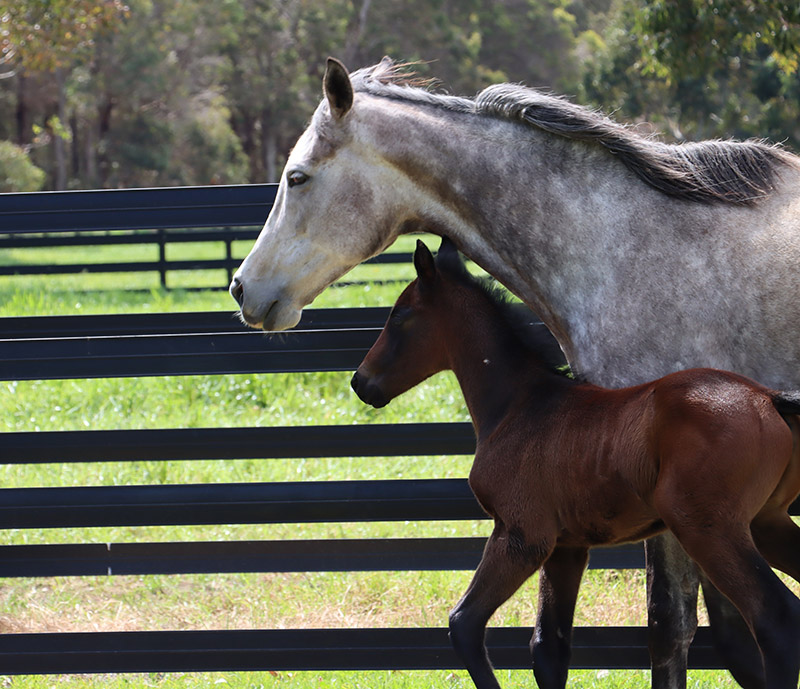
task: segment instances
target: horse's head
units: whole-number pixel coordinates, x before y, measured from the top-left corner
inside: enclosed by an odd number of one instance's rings
[[[340,62],[329,58],[323,82],[324,98],[291,153],[281,178],[275,204],[253,248],[233,278],[230,291],[241,307],[243,319],[250,325],[268,330],[281,330],[292,327],[299,321],[302,309],[326,287],[362,261],[382,251],[397,237],[403,218],[397,209],[396,197],[406,190],[398,188],[397,171],[376,156],[357,113],[362,94],[355,93],[348,73]]]
[[[423,242],[418,240],[414,258],[417,277],[400,295],[381,333],[352,378],[351,385],[361,400],[377,408],[383,407],[400,394],[410,389],[437,372],[450,368],[447,348],[442,333],[441,291],[443,276],[430,252]],[[458,255],[454,245],[444,238],[439,254]]]

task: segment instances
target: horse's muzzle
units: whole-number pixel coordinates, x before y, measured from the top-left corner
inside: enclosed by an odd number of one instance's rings
[[[239,278],[234,276],[231,283],[229,288],[229,292],[238,305],[242,308],[244,301],[244,287]]]
[[[390,400],[384,395],[378,386],[371,382],[369,378],[357,370],[351,380],[351,387],[360,399],[364,402],[376,408],[381,408],[387,405]]]

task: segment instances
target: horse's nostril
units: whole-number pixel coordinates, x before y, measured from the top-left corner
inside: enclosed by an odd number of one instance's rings
[[[358,372],[355,372],[351,380],[351,386],[354,392],[358,393],[359,379]]]
[[[237,277],[233,277],[229,290],[231,295],[239,305],[240,307],[243,305],[244,291],[243,285]]]

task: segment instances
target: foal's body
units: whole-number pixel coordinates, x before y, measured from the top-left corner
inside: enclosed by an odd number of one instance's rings
[[[483,289],[451,267],[436,265],[422,244],[415,255],[419,278],[401,296],[383,333],[354,377],[354,388],[363,399],[379,407],[438,370],[453,369],[461,385],[477,433],[477,450],[469,481],[478,501],[496,523],[470,587],[451,615],[451,639],[479,689],[498,687],[482,642],[489,616],[541,565],[550,584],[541,595],[554,597],[541,609],[558,611],[557,619],[570,621],[589,547],[639,540],[669,529],[717,588],[736,605],[759,643],[769,689],[796,689],[800,665],[800,603],[772,572],[766,561],[800,580],[800,531],[786,511],[800,491],[799,403],[736,374],[709,369],[683,371],[634,387],[613,391],[567,378],[549,368],[540,351],[522,345]],[[534,670],[540,683],[548,682],[569,657],[569,627],[560,638],[533,638]]]

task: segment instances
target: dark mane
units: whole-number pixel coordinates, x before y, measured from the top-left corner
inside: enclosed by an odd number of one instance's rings
[[[569,368],[563,353],[555,338],[534,313],[523,304],[511,301],[509,292],[493,280],[480,278],[472,275],[453,244],[445,239],[436,258],[436,264],[438,268],[468,287],[477,289],[486,296],[503,322],[508,325],[510,334],[518,344],[537,355],[541,360],[544,366],[553,372],[562,375],[569,375]]]
[[[440,107],[457,112],[482,115],[520,122],[568,139],[593,142],[605,148],[648,185],[674,198],[697,202],[721,202],[748,206],[770,195],[775,190],[780,166],[792,163],[792,157],[779,146],[754,140],[736,141],[711,140],[693,143],[669,144],[641,135],[598,112],[537,90],[514,84],[499,84],[488,87],[472,99],[430,92],[428,82],[419,80],[409,69],[410,65],[397,64],[386,58],[377,65],[360,70],[351,75],[354,89],[376,95]]]

